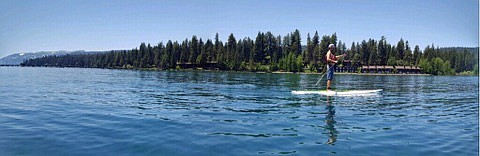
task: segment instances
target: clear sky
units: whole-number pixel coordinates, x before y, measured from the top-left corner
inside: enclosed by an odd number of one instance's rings
[[[137,47],[143,42],[154,44],[171,40],[181,41],[194,35],[205,39],[214,39],[215,33],[219,33],[220,38],[224,43],[231,32],[238,39],[249,37],[254,39],[259,31],[265,32],[270,31],[275,35],[285,35],[297,29],[301,32],[303,45],[309,32],[312,36],[317,30],[320,36],[336,33],[339,39],[349,47],[353,41],[358,42],[372,38],[378,40],[381,36],[385,36],[390,44],[396,44],[402,38],[409,41],[410,47],[418,45],[422,48],[433,43],[437,46],[444,47],[454,46],[469,47],[478,47],[479,21],[479,0],[234,0],[230,1],[218,0],[101,0],[0,0],[0,58],[15,53],[51,50],[97,50],[130,49]]]

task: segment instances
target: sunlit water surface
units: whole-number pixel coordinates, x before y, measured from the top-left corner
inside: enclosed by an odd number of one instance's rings
[[[197,71],[140,71],[97,69],[0,67],[0,155],[206,155],[400,155],[478,155],[479,133],[478,77],[446,76],[379,76],[335,75],[334,87],[338,89],[383,89],[384,93],[374,96],[352,97],[328,97],[317,95],[292,95],[291,90],[324,89],[324,81],[316,89],[314,85],[320,75],[252,73]]]

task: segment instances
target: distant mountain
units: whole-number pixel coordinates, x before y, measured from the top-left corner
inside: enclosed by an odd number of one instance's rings
[[[458,52],[462,52],[466,51],[471,53],[478,54],[479,52],[479,47],[442,47],[438,49],[441,51],[443,51],[447,52],[453,50],[457,51]]]
[[[4,57],[0,59],[0,65],[19,65],[25,60],[42,57],[46,56],[50,56],[55,55],[60,56],[69,54],[71,55],[90,54],[103,53],[109,51],[87,51],[83,50],[71,51],[59,50],[61,51],[45,51],[26,53],[20,53],[14,54]]]

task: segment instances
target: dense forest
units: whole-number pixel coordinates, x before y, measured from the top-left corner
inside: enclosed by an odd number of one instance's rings
[[[300,31],[296,30],[284,36],[276,36],[269,32],[259,32],[255,39],[248,38],[238,39],[231,33],[225,43],[219,40],[218,32],[213,40],[209,39],[205,40],[194,36],[181,42],[169,40],[165,43],[161,42],[153,46],[142,42],[139,47],[131,50],[119,50],[98,54],[50,56],[23,61],[22,66],[43,66],[66,67],[101,68],[130,69],[159,69],[208,68],[223,70],[246,71],[264,71],[268,72],[275,71],[300,72],[323,72],[326,61],[324,57],[330,44],[338,45],[336,54],[347,54],[344,60],[351,60],[352,66],[359,67],[366,65],[411,66],[420,66],[424,73],[439,75],[448,75],[460,73],[478,74],[478,48],[439,48],[432,45],[427,47],[422,51],[417,44],[412,50],[408,42],[402,39],[393,45],[387,42],[386,38],[382,36],[379,40],[370,39],[352,43],[349,49],[346,44],[338,40],[336,33],[320,37],[316,31],[313,36],[307,33],[307,45],[302,47]]]

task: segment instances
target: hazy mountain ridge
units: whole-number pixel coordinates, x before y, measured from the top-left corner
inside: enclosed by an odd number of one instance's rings
[[[78,50],[72,51],[61,50],[57,51],[44,51],[25,53],[18,53],[9,55],[4,57],[0,59],[0,65],[19,65],[25,60],[37,58],[54,55],[61,56],[69,54],[71,55],[90,54],[100,53],[109,52],[107,51],[92,51]]]
[[[454,51],[461,52],[466,51],[472,53],[477,53],[478,55],[479,51],[479,47],[442,47],[438,49],[441,51],[449,51],[453,50]]]

